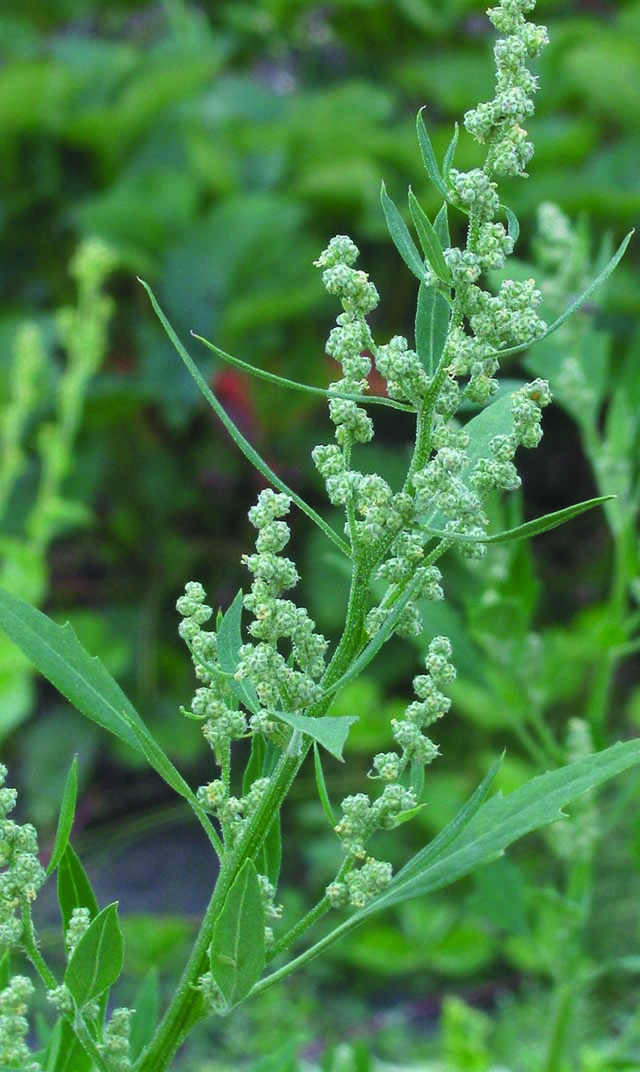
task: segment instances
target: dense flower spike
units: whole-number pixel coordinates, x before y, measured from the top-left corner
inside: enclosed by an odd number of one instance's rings
[[[0,944],[10,948],[20,944],[24,922],[16,917],[16,912],[30,908],[45,880],[46,874],[38,859],[38,843],[35,828],[29,824],[19,825],[6,817],[15,807],[17,795],[15,790],[5,787],[7,768],[0,763],[0,869]]]

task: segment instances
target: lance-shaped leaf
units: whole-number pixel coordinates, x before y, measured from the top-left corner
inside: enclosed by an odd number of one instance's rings
[[[82,646],[70,624],[60,626],[36,608],[0,588],[0,627],[30,660],[37,669],[84,715],[122,740],[145,757],[149,763],[174,791],[188,800],[217,852],[221,849],[219,840],[193,792],[155,740],[145,724],[117,683],[97,657],[90,656]]]
[[[459,126],[457,122],[454,125],[454,132],[446,151],[443,160],[442,174],[445,184],[448,184],[449,180],[450,172],[459,136]]]
[[[92,918],[98,915],[99,910],[97,900],[89,879],[79,858],[71,845],[67,844],[65,851],[58,865],[57,882],[57,895],[65,933],[68,928],[74,908],[86,908]]]
[[[338,760],[343,762],[342,751],[352,724],[357,720],[357,716],[325,716],[315,718],[294,713],[275,711],[269,711],[269,716],[284,722],[316,741]]]
[[[431,376],[439,364],[447,338],[450,316],[450,306],[443,294],[434,287],[421,284],[419,288],[415,324],[416,351],[426,373]]]
[[[419,145],[424,165],[427,172],[431,180],[446,200],[448,193],[446,184],[440,172],[432,145],[422,116],[424,108],[419,111],[417,118],[417,132]]]
[[[241,622],[243,603],[243,592],[240,590],[227,610],[217,631],[217,652],[221,668],[227,673],[234,674],[237,668],[239,653],[242,643]],[[248,680],[233,681],[234,692],[250,711],[255,714],[260,710],[260,704],[254,687]]]
[[[487,786],[482,787],[474,794],[471,820],[459,823],[459,831],[450,825],[443,834],[409,861],[397,874],[384,891],[287,966],[288,973],[312,959],[376,912],[445,887],[502,855],[508,846],[527,834],[566,817],[563,809],[584,794],[640,762],[640,738],[616,745],[533,779],[505,797],[498,794],[476,807]],[[270,979],[265,979],[261,989],[270,985]]]
[[[124,943],[117,915],[117,902],[108,906],[93,919],[88,929],[77,944],[65,971],[64,981],[79,1009],[101,995],[113,985],[118,978],[122,969],[124,954]]]
[[[439,237],[429,219],[417,200],[411,189],[409,189],[408,197],[411,216],[425,256],[436,276],[446,285],[451,285],[451,278],[449,269],[446,263]]]
[[[465,542],[475,542],[485,544],[492,544],[505,543],[532,537],[560,526],[575,517],[585,512],[609,501],[616,496],[607,495],[598,497],[578,503],[535,519],[508,530],[484,536],[468,536],[462,533],[451,532],[426,526],[424,530],[434,536]]]
[[[166,333],[199,389],[226,429],[240,450],[251,464],[266,478],[269,483],[288,496],[324,533],[342,552],[346,557],[350,558],[350,550],[348,546],[322,517],[308,505],[305,501],[283,482],[279,476],[271,469],[240,431],[221,405],[173,329],[159,305],[149,285],[143,279],[138,280],[147,292],[154,310]]]
[[[254,377],[293,390],[300,391],[329,399],[342,398],[354,401],[360,404],[372,403],[413,413],[412,407],[388,398],[386,396],[366,395],[312,386],[297,382],[256,367],[224,351],[197,333],[191,330],[191,336],[202,343],[221,360],[228,363]]]
[[[381,184],[381,202],[390,235],[401,257],[409,269],[422,283],[425,279],[426,274],[423,260],[396,205],[386,192],[384,183]]]
[[[251,860],[246,860],[229,891],[213,929],[210,957],[210,967],[213,978],[224,998],[228,1011],[244,999],[261,976],[265,963],[265,914],[262,894],[255,866]]]
[[[66,850],[74,820],[78,786],[77,765],[77,756],[74,756],[65,784],[53,850],[46,870],[47,875],[51,875],[58,865]]]

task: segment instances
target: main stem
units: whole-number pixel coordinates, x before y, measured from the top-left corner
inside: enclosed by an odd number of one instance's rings
[[[209,951],[214,925],[232,885],[246,860],[254,856],[268,833],[311,746],[310,740],[298,756],[282,756],[259,808],[249,821],[235,849],[223,861],[218,879],[189,957],[173,997],[151,1042],[134,1066],[135,1072],[164,1072],[195,1025],[210,1013],[198,987],[199,978],[209,969]],[[360,651],[371,570],[370,563],[355,561],[344,631],[322,681],[323,687],[328,688],[344,674]],[[323,715],[331,702],[330,696],[308,712],[315,716]]]

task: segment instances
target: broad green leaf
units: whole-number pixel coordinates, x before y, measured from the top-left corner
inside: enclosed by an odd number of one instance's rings
[[[433,226],[417,200],[410,187],[408,197],[411,216],[422,247],[423,252],[436,276],[447,285],[451,285],[451,276],[445,260],[440,240]]]
[[[348,559],[351,555],[349,547],[325,521],[272,470],[242,434],[218,400],[181,342],[165,316],[148,284],[141,279],[139,281],[149,296],[153,308],[170,340],[201,392],[247,460],[264,476],[269,483],[288,496],[324,533],[330,541],[336,545]]]
[[[123,938],[117,915],[117,903],[114,902],[101,911],[92,921],[88,929],[77,944],[65,971],[64,981],[79,1009],[101,995],[113,985],[118,978],[122,969],[124,954]]]
[[[0,627],[30,660],[33,664],[82,714],[117,736],[135,750],[143,754],[149,763],[174,791],[188,800],[216,850],[220,852],[221,846],[209,821],[190,788],[165,754],[123,692],[98,658],[90,656],[79,642],[70,624],[60,626],[40,611],[0,588]]]
[[[440,172],[433,149],[422,115],[424,109],[420,109],[417,118],[417,132],[419,145],[424,165],[427,172],[431,180],[446,200],[448,193],[447,187]]]
[[[159,1007],[159,987],[157,973],[153,968],[145,977],[137,990],[132,1003],[134,1011],[131,1021],[130,1032],[130,1046],[131,1056],[134,1061],[152,1039],[158,1019]]]
[[[336,820],[331,805],[326,785],[320,752],[316,742],[314,741],[313,749],[314,753],[314,768],[319,798],[326,817],[332,829],[336,826]]]
[[[476,537],[427,527],[426,531],[432,535],[450,539],[488,544],[506,543],[534,536],[560,526],[577,516],[609,501],[615,496],[606,495],[584,501],[551,513],[500,533]]]
[[[401,257],[409,269],[422,283],[425,279],[425,268],[423,260],[396,205],[386,192],[384,182],[381,186],[381,202],[390,236]]]
[[[122,715],[125,710],[133,722],[139,722],[144,731],[145,726],[125,695],[98,658],[89,656],[79,642],[70,624],[59,626],[39,610],[0,588],[0,627],[30,660],[37,669],[82,713],[124,741],[136,751],[142,751],[139,742]]]
[[[47,875],[51,875],[58,865],[66,850],[74,820],[78,786],[77,769],[77,756],[74,756],[65,784],[57,827],[53,850],[46,870]]]
[[[229,891],[213,929],[210,959],[210,965],[213,978],[224,998],[229,1010],[244,999],[261,976],[265,963],[265,918],[262,894],[255,866],[251,860],[246,860]]]
[[[217,647],[217,652],[221,668],[227,673],[234,674],[237,668],[239,650],[242,645],[241,622],[243,603],[243,592],[240,590],[227,610],[217,631],[218,642]],[[233,682],[233,688],[235,693],[248,710],[255,714],[260,710],[260,704],[254,686],[249,681],[241,680]]]
[[[446,342],[450,316],[450,308],[445,296],[434,287],[427,287],[423,283],[419,287],[415,325],[416,351],[426,373],[431,376],[439,364]]]
[[[99,910],[97,901],[89,879],[72,845],[68,844],[58,866],[57,881],[57,896],[65,933],[68,928],[73,910],[80,907],[88,909],[91,918],[95,918],[98,914]]]
[[[357,720],[357,716],[325,716],[316,718],[288,712],[269,711],[269,715],[282,721],[316,741],[338,760],[343,762],[342,751],[351,725]]]

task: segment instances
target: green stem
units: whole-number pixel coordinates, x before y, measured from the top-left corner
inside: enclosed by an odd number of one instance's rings
[[[564,1067],[563,1058],[566,1049],[568,1033],[574,1011],[574,999],[575,993],[573,985],[565,982],[559,985],[554,1002],[546,1052],[540,1072],[562,1072]]]
[[[295,943],[301,935],[309,929],[324,915],[331,909],[331,905],[326,894],[312,909],[278,940],[268,952],[268,960],[270,961],[276,957],[279,953],[283,952]]]

